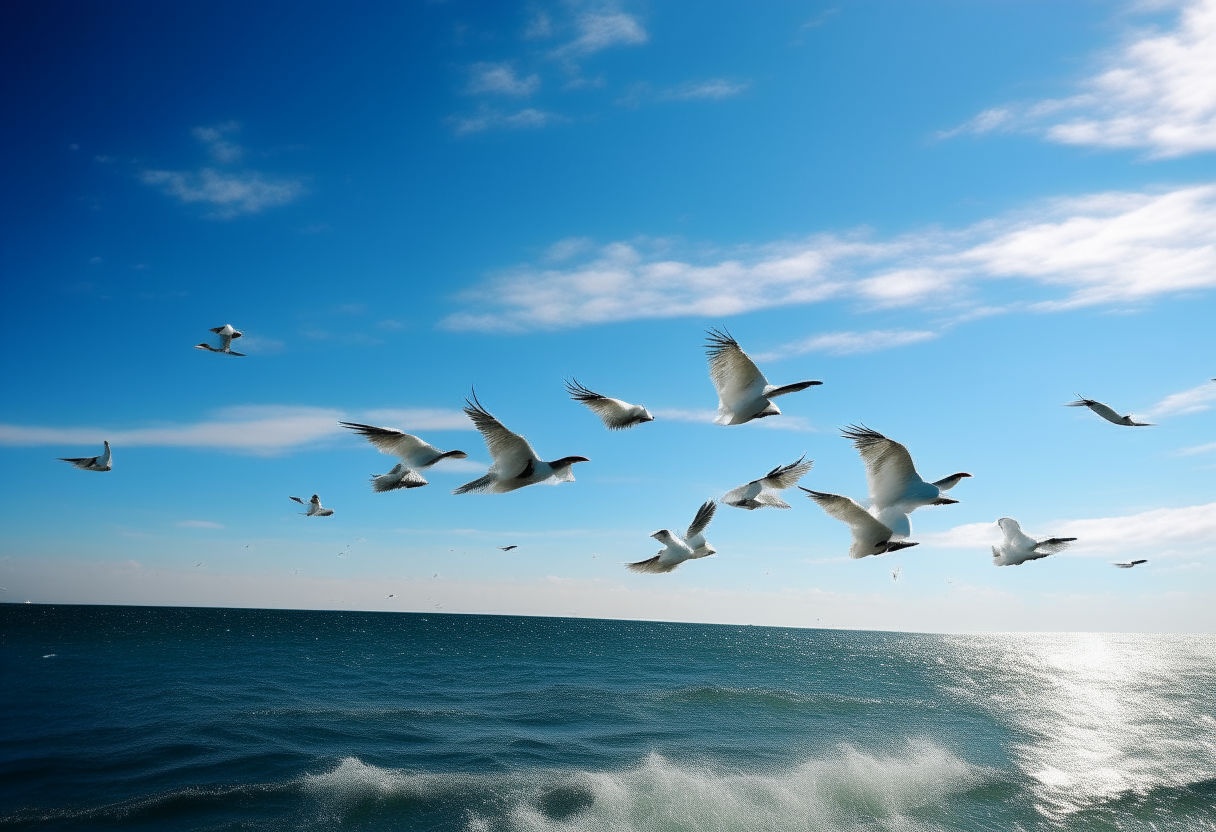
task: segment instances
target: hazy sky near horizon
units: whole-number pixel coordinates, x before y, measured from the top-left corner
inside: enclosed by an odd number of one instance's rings
[[[924,630],[1216,630],[1216,38],[1216,2],[470,3],[11,2],[3,8],[3,279],[0,423],[0,600],[310,607],[579,615]],[[654,529],[685,527],[701,502],[805,454],[816,462],[804,486],[865,499],[864,470],[839,427],[862,422],[907,445],[927,480],[967,470],[954,505],[915,512],[911,550],[850,562],[848,529],[793,491],[791,511],[720,509],[707,535],[719,554],[664,575],[632,575],[620,565],[655,553]],[[785,415],[730,429],[709,424],[717,402],[701,347],[707,327],[728,327],[775,384],[818,378],[824,385],[778,400]],[[487,496],[449,493],[484,471],[490,457],[460,407],[474,384],[483,405],[550,459],[577,453],[576,482]],[[395,463],[337,425],[340,418],[398,427],[470,456],[428,470],[428,487],[375,495],[366,481]],[[1019,567],[993,568],[989,548],[1000,516],[1014,516],[1033,534],[1080,537],[1066,553]],[[650,408],[657,421],[614,434],[562,390],[564,377]],[[1158,424],[1126,429],[1062,405],[1081,393]],[[190,349],[224,322],[245,331],[237,359]],[[54,459],[100,453],[103,438],[115,448],[112,473],[82,473]],[[317,492],[335,516],[305,519],[287,496]],[[1130,571],[1109,564],[1136,556],[1151,562]]]

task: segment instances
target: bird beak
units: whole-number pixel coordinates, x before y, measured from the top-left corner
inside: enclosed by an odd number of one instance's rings
[[[887,550],[887,553],[919,545],[919,542],[912,542],[901,541],[888,543]]]
[[[956,504],[961,501],[955,499],[944,497],[940,497],[931,504],[936,506],[943,505]]]

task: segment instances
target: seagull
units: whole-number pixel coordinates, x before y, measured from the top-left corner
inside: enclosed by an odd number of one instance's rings
[[[291,496],[290,499],[308,507],[307,512],[303,513],[306,516],[330,516],[334,514],[334,510],[323,508],[320,503],[319,496],[315,493],[307,504],[300,497]]]
[[[735,488],[725,494],[721,500],[724,504],[749,510],[753,510],[768,506],[781,509],[790,509],[790,505],[777,496],[776,492],[793,487],[813,467],[813,460],[806,460],[804,456],[789,465],[777,466],[761,478]]]
[[[339,422],[339,424],[362,435],[381,452],[400,458],[402,462],[386,475],[372,475],[373,491],[380,492],[424,486],[428,482],[415,469],[425,469],[446,458],[463,459],[468,454],[461,450],[441,451],[417,437],[394,429],[349,422]]]
[[[714,424],[736,425],[760,418],[777,415],[782,412],[769,399],[803,390],[810,386],[821,385],[822,381],[804,381],[782,386],[771,385],[729,332],[712,329],[707,332],[707,352],[711,378],[719,396],[719,410]]]
[[[686,560],[703,558],[716,553],[716,549],[705,540],[704,532],[710,523],[716,510],[716,504],[712,499],[701,505],[692,522],[682,537],[667,529],[662,529],[649,536],[664,544],[664,549],[654,556],[646,560],[625,564],[633,572],[658,574],[670,572]]]
[[[894,540],[895,535],[893,530],[875,518],[853,499],[839,495],[815,491],[798,486],[830,516],[849,525],[852,533],[853,541],[849,551],[850,558],[858,559],[874,555],[879,555],[918,545],[918,542],[898,541]]]
[[[196,349],[236,356],[245,357],[245,354],[233,351],[231,348],[231,343],[234,339],[242,337],[243,333],[237,330],[230,324],[226,324],[220,327],[211,328],[210,331],[219,335],[221,342],[221,346],[217,348],[211,346],[205,342],[199,344],[195,346]]]
[[[1119,568],[1128,569],[1132,568],[1140,564],[1147,563],[1147,559],[1138,559],[1128,562],[1113,562],[1113,565]]]
[[[395,597],[395,594],[390,594],[386,596],[386,599],[390,599]]]
[[[569,456],[548,462],[541,460],[525,438],[508,430],[482,406],[473,391],[471,402],[468,398],[463,409],[480,432],[493,459],[493,463],[485,476],[465,484],[454,490],[454,494],[478,492],[504,493],[552,479],[559,483],[573,481],[572,464],[591,460],[581,456]]]
[[[57,458],[61,461],[67,462],[74,467],[82,470],[106,472],[112,470],[112,465],[111,450],[108,441],[103,441],[104,449],[103,453],[99,456],[84,458]]]
[[[1154,423],[1135,422],[1130,415],[1121,416],[1109,406],[1095,400],[1085,398],[1077,394],[1077,400],[1063,405],[1071,407],[1087,407],[1097,414],[1111,423],[1124,426],[1153,426]]]
[[[516,545],[509,545],[502,547],[497,547],[504,552],[513,550],[519,547]]]
[[[891,575],[893,582],[898,582],[902,574],[902,566],[895,566],[891,571]]]
[[[597,415],[609,430],[623,430],[645,422],[654,421],[654,418],[644,406],[631,404],[622,400],[607,397],[592,391],[574,380],[566,382],[566,388],[572,399],[584,404]]]
[[[1012,518],[1004,517],[996,521],[1005,537],[1000,545],[991,547],[995,566],[1019,565],[1027,561],[1040,559],[1064,550],[1078,538],[1051,538],[1040,541],[1036,541],[1023,533],[1019,523]]]
[[[972,474],[960,472],[930,483],[925,482],[916,471],[911,457],[905,446],[863,425],[849,426],[842,431],[843,437],[852,440],[865,466],[871,504],[870,513],[890,529],[897,538],[906,538],[911,532],[908,514],[920,506],[953,504],[959,501],[942,496],[942,492],[952,489],[963,478],[970,478]]]

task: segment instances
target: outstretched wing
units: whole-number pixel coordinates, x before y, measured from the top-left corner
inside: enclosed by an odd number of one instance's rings
[[[1055,554],[1068,548],[1077,538],[1052,538],[1036,543],[1034,549],[1036,554],[1049,555]]]
[[[830,516],[847,524],[854,530],[854,537],[861,536],[877,535],[876,540],[881,540],[891,536],[891,530],[872,516],[859,504],[854,500],[844,496],[811,490],[798,486]]]
[[[1106,404],[1093,400],[1082,397],[1079,394],[1077,400],[1069,403],[1065,406],[1076,407],[1083,406],[1087,407],[1103,418],[1114,423],[1120,424],[1123,417]]]
[[[910,486],[921,481],[910,455],[904,446],[865,426],[847,426],[841,433],[846,438],[852,440],[865,466],[870,497],[874,504],[880,507],[886,507],[902,501]]]
[[[761,481],[763,486],[774,490],[783,490],[793,487],[807,473],[813,468],[813,460],[805,460],[805,455],[793,463],[783,466],[779,466],[771,470]]]
[[[302,505],[308,504],[302,499],[293,495],[288,498]]]
[[[500,475],[509,477],[517,476],[530,464],[540,460],[535,451],[523,437],[508,430],[482,406],[473,391],[471,400],[467,399],[464,410],[481,434],[494,461],[492,467]]]
[[[609,430],[621,430],[633,426],[638,420],[636,413],[630,411],[630,405],[624,401],[608,397],[590,390],[573,379],[566,382],[566,388],[572,399],[585,405],[598,416]]]
[[[708,500],[700,506],[692,522],[686,532],[684,539],[688,540],[703,533],[710,523],[716,511],[717,503],[713,500]]]
[[[657,555],[642,561],[624,564],[631,571],[641,573],[657,574],[670,572],[678,566],[680,561],[665,564],[661,562],[661,555]]]
[[[363,436],[381,452],[398,457],[412,467],[425,467],[444,455],[442,451],[417,437],[397,430],[358,423],[339,422],[340,425],[356,432]],[[463,458],[468,455],[461,451],[452,451],[445,455],[454,458]]]
[[[756,397],[768,383],[762,373],[728,332],[712,329],[707,332],[706,346],[711,379],[717,391],[722,405],[731,410]]]

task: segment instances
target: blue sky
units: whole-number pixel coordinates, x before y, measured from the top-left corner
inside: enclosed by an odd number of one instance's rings
[[[1173,3],[492,3],[310,4],[17,3],[4,8],[3,277],[0,432],[4,600],[275,606],[557,614],[923,630],[1216,629],[1216,347],[1216,2]],[[849,562],[847,528],[799,497],[790,511],[720,509],[708,536],[720,554],[663,576],[629,574],[620,564],[654,554],[654,529],[685,526],[700,503],[804,453],[816,460],[805,486],[865,499],[863,468],[837,428],[860,421],[907,445],[927,479],[969,470],[953,505],[913,514],[915,549]],[[459,407],[472,384],[489,410],[548,457],[586,455],[573,483],[493,496],[451,496],[450,489],[481,474],[490,458]],[[729,429],[706,423],[717,404],[700,343],[708,326],[727,326],[775,383],[821,378],[823,385],[781,400],[783,416]],[[373,495],[366,480],[394,462],[336,426],[340,418],[398,427],[470,456],[432,468],[428,488]],[[1074,550],[1017,568],[993,568],[987,546],[999,516],[1013,516],[1032,532],[1078,536]],[[647,405],[657,421],[614,435],[562,391],[571,376],[604,393]],[[1127,430],[1062,405],[1077,392],[1160,424]],[[227,321],[244,331],[241,360],[190,349]],[[102,438],[114,444],[114,472],[84,474],[53,459],[98,453]],[[318,493],[336,515],[301,518],[287,495]],[[1148,567],[1117,571],[1108,561],[1148,556]]]

